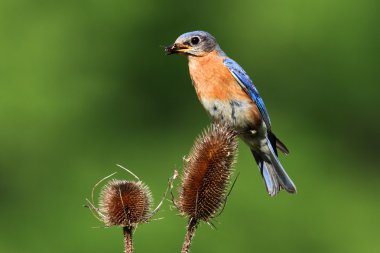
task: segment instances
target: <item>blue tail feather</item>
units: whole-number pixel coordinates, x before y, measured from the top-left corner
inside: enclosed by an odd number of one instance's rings
[[[267,139],[267,144],[269,148],[269,153],[264,160],[261,155],[255,151],[251,150],[259,167],[265,183],[268,192],[270,196],[274,196],[282,189],[283,189],[290,193],[296,193],[296,187],[293,182],[287,174],[277,157],[276,153],[273,148],[270,141]]]

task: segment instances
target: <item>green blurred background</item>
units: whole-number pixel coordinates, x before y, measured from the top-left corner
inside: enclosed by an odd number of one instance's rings
[[[217,231],[205,225],[199,227],[191,252],[380,252],[379,152],[379,43],[379,1],[332,0],[312,1],[293,0],[223,1],[83,0],[79,1],[1,0],[0,8],[0,252],[123,252],[121,228],[95,229],[91,227],[102,226],[83,205],[96,181],[117,170],[116,178],[132,178],[115,166],[117,162],[128,167],[150,186],[157,203],[174,168],[182,169],[182,157],[188,153],[194,139],[210,122],[197,99],[190,81],[185,57],[165,56],[162,46],[171,43],[182,33],[199,29],[206,30],[215,35],[225,52],[243,66],[257,85],[270,113],[274,130],[291,150],[291,156],[280,158],[298,186],[299,193],[295,195],[282,193],[276,198],[268,197],[254,161],[245,145],[241,145],[236,170],[241,173],[224,212],[216,221]],[[135,236],[135,252],[180,252],[187,222],[166,204],[158,216],[166,219],[139,226]]]

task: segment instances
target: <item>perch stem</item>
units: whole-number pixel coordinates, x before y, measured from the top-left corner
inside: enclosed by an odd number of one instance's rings
[[[125,253],[133,253],[133,244],[132,239],[133,227],[131,226],[127,226],[123,227],[124,242],[125,248]]]
[[[187,228],[187,230],[185,238],[181,252],[182,253],[188,253],[191,245],[192,239],[195,233],[196,229],[198,225],[198,220],[194,218],[190,218]]]

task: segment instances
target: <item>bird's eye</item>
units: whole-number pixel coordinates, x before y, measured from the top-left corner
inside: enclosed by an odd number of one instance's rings
[[[191,39],[191,44],[196,45],[198,44],[200,40],[199,37],[194,37],[192,38]]]

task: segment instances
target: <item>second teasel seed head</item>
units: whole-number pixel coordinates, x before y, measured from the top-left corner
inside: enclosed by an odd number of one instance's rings
[[[94,191],[98,185],[116,174],[116,172],[98,181],[94,186],[91,193],[91,200],[86,199],[87,203],[84,207],[88,207],[94,216],[108,227],[115,226],[119,226],[123,228],[124,243],[125,249],[125,253],[133,253],[133,242],[132,238],[134,230],[139,224],[149,222],[152,218],[160,209],[169,190],[172,189],[173,182],[177,175],[176,170],[173,176],[169,178],[167,189],[166,189],[160,202],[154,210],[152,210],[152,197],[149,188],[132,172],[120,165],[117,165],[126,171],[139,181],[118,180],[114,179],[109,181],[101,190],[98,208],[94,203]]]
[[[151,193],[147,186],[140,181],[136,182],[123,180],[111,180],[102,189],[100,198],[99,209],[103,222],[108,226],[135,226],[138,224],[146,222],[151,216],[152,210],[152,198]]]

